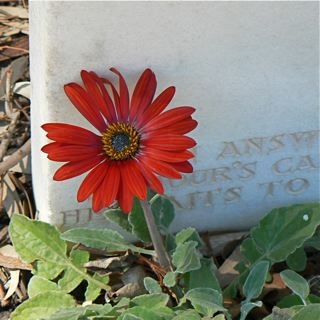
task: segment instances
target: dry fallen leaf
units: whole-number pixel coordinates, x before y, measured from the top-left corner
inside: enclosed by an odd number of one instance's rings
[[[10,280],[8,281],[9,285],[9,288],[3,300],[6,300],[12,296],[15,292],[19,284],[20,274],[20,270],[10,270]]]

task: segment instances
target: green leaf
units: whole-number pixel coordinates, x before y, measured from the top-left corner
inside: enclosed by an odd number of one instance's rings
[[[267,261],[261,261],[256,264],[253,267],[250,271],[248,277],[247,277],[243,287],[243,292],[246,297],[246,302],[250,301],[253,299],[258,298],[262,291],[267,275],[269,267],[269,262]]]
[[[175,212],[174,207],[170,200],[165,197],[161,196],[159,196],[155,198],[155,200],[150,202],[151,204],[151,208],[155,218],[156,223],[159,229],[165,232],[167,231],[175,216]]]
[[[48,320],[86,320],[90,318],[86,318],[89,317],[91,318],[89,319],[110,319],[103,316],[109,315],[113,308],[110,304],[102,305],[97,305],[93,304],[85,307],[81,307],[65,308],[58,311],[52,315],[50,317]]]
[[[101,291],[101,287],[97,286],[95,282],[89,281],[88,284],[85,294],[86,301],[93,301],[99,296]],[[104,283],[107,285],[109,281],[109,276],[107,275],[100,275],[97,273],[95,273],[93,277],[93,279],[97,280],[102,283]]]
[[[310,305],[303,307],[297,314],[292,317],[292,320],[319,320],[320,310],[320,304],[310,304]]]
[[[199,314],[194,310],[186,310],[181,312],[176,316],[171,320],[201,320],[201,318]]]
[[[204,244],[196,229],[190,227],[185,229],[184,229],[177,233],[175,237],[177,245],[185,243],[187,241],[191,241],[189,240],[196,241],[198,244],[197,248],[198,247],[199,248],[204,246]]]
[[[301,276],[297,273],[291,270],[288,269],[281,272],[280,271],[280,276],[285,283],[287,287],[288,287],[296,294],[301,298],[304,303],[306,303],[306,299],[310,292],[310,289],[307,281]]]
[[[138,296],[132,299],[131,302],[133,305],[145,307],[145,308],[156,309],[161,307],[166,306],[169,300],[169,296],[167,294],[161,293],[157,293],[159,294],[146,294]]]
[[[291,254],[287,257],[286,262],[289,268],[295,271],[302,271],[306,268],[307,258],[305,251],[303,247],[299,247],[301,248],[298,248]]]
[[[36,260],[41,260],[57,265],[64,265],[66,257],[66,243],[60,239],[59,231],[51,225],[44,222],[32,220],[24,216],[16,214],[12,216],[9,228],[10,236],[16,250],[22,259],[23,260],[30,263]]]
[[[122,210],[118,209],[108,209],[104,214],[107,219],[116,224],[126,231],[130,233],[132,233],[132,227],[129,222],[128,219],[129,215],[123,213]]]
[[[155,254],[153,250],[148,250],[140,248],[128,243],[121,234],[116,231],[108,229],[101,229],[79,228],[74,228],[76,229],[71,229],[63,233],[61,236],[62,239],[76,243],[81,243],[88,247],[105,250],[112,251],[126,251],[130,249],[135,252],[143,253],[151,255]]]
[[[185,298],[189,300],[196,311],[204,315],[211,317],[218,311],[226,311],[224,307],[223,308],[223,303],[222,294],[216,290],[208,288],[196,288],[187,292]]]
[[[307,247],[312,247],[316,249],[316,250],[320,250],[320,231],[317,232],[310,238],[305,242],[304,246]]]
[[[76,307],[78,308],[68,308],[60,310],[49,317],[48,320],[78,320],[80,316],[82,316],[84,312],[84,309],[80,307]]]
[[[161,287],[158,282],[154,279],[150,277],[145,277],[144,280],[144,285],[146,289],[150,294],[161,293],[162,293],[162,291]]]
[[[41,293],[44,293],[50,291],[59,291],[59,289],[56,283],[39,276],[35,275],[30,280],[28,284],[28,292],[29,298],[32,298],[37,295]]]
[[[199,269],[201,267],[200,258],[200,254],[196,248],[197,248],[198,244],[196,241],[188,241],[186,242],[178,245],[172,257],[172,261],[173,263],[176,267],[176,272],[181,273],[185,273],[190,271]]]
[[[214,320],[225,320],[226,319],[224,315],[223,314],[219,314],[215,316],[211,319]],[[205,320],[205,318],[202,319]]]
[[[248,238],[242,241],[240,249],[241,253],[246,260],[252,264],[257,261],[261,258],[262,254],[258,249],[253,239],[252,238]]]
[[[175,249],[176,249],[176,245],[175,238],[172,234],[168,233],[167,235],[166,233],[165,240],[165,247],[167,251],[170,254],[168,255],[172,255]]]
[[[169,271],[171,272],[167,272],[163,280],[163,282],[165,286],[170,288],[171,287],[175,286],[176,284],[177,279],[175,278],[177,278],[177,274],[174,272]]]
[[[72,250],[70,253],[70,257],[72,262],[76,267],[77,265],[77,270],[70,268],[66,269],[63,276],[58,282],[58,284],[59,288],[60,288],[66,292],[70,292],[76,288],[83,280],[83,276],[77,271],[80,270],[84,273],[86,272],[84,265],[89,259],[89,253],[85,251],[79,250]]]
[[[143,318],[136,316],[132,314],[125,314],[123,318],[123,320],[144,320]]]
[[[129,318],[136,320],[133,316],[137,317],[140,320],[140,319],[145,320],[163,320],[163,318],[157,311],[159,310],[154,310],[143,308],[145,307],[135,306],[137,307],[133,307],[123,313],[122,313],[120,317],[118,317],[118,320],[122,320],[127,319],[126,317],[130,316]]]
[[[151,242],[151,240],[149,232],[148,227],[145,220],[144,213],[139,200],[135,198],[134,201],[133,208],[129,216],[128,215],[128,220],[132,228],[132,233],[136,235],[140,240],[144,242],[149,243]]]
[[[211,259],[202,258],[200,261],[201,265],[200,269],[195,270],[191,271],[185,275],[185,284],[186,290],[190,290],[190,289],[202,287],[203,288],[209,288],[214,289],[220,292],[221,292],[221,288],[218,280],[215,274],[215,272],[216,268]]]
[[[48,275],[50,280],[55,275],[60,275],[63,271],[63,277],[65,276],[67,280],[61,280],[62,286],[64,291],[68,291],[78,282],[80,277],[88,282],[93,282],[102,289],[108,290],[110,287],[94,279],[79,265],[78,260],[84,259],[82,257],[88,253],[72,253],[70,257],[67,256],[66,251],[66,243],[60,237],[58,230],[52,226],[44,222],[32,220],[22,215],[13,215],[9,227],[11,239],[18,254],[27,262],[37,262],[37,268],[35,272],[38,276]],[[53,268],[53,271],[44,272],[46,268]],[[73,282],[72,277],[75,277],[77,281]]]
[[[59,291],[52,291],[48,292],[39,294],[19,305],[11,315],[11,320],[25,320],[46,319],[60,309],[67,307],[75,306],[75,303],[72,297],[68,294],[64,294]]]
[[[240,308],[241,314],[240,320],[245,320],[247,316],[252,309],[256,307],[261,307],[263,305],[261,301],[256,301],[258,302],[246,302],[241,305],[241,310]]]
[[[37,275],[44,278],[51,280],[56,278],[63,272],[64,268],[65,267],[61,265],[57,265],[53,263],[50,263],[46,261],[37,261],[35,264],[35,268],[32,272]]]
[[[300,306],[304,304],[300,297],[295,294],[294,294],[283,297],[277,304],[277,307],[282,308],[291,308],[289,307],[300,305]],[[306,300],[311,304],[320,303],[320,297],[312,294],[310,294],[307,298]]]
[[[257,227],[253,228],[250,233],[252,241],[255,242],[245,241],[242,245],[241,250],[243,254],[247,259],[252,264],[259,259],[261,260],[265,259],[269,260],[273,263],[283,261],[309,238],[313,235],[317,227],[320,223],[320,208],[319,204],[306,204],[304,205],[296,205],[289,207],[285,207],[273,210],[262,219]],[[253,244],[257,250],[253,256],[250,254]],[[257,252],[260,252],[260,257],[255,256]],[[248,248],[248,243],[250,247]]]

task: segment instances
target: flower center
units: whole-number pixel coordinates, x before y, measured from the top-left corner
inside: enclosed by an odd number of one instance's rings
[[[132,157],[137,153],[139,148],[140,136],[138,132],[132,125],[125,123],[117,122],[110,125],[102,135],[102,139],[103,149],[107,156],[112,160],[124,160]]]

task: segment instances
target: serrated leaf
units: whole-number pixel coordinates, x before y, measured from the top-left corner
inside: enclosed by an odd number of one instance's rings
[[[151,208],[155,218],[156,225],[158,226],[159,230],[166,232],[173,221],[175,216],[175,212],[174,207],[170,200],[165,197],[161,196],[157,196],[155,200],[150,202],[151,204]]]
[[[128,215],[128,220],[132,228],[132,233],[136,235],[141,241],[149,243],[151,242],[151,239],[144,215],[144,213],[139,200],[135,198],[132,210],[129,216]]]
[[[172,320],[201,320],[201,318],[199,314],[194,310],[184,310],[186,311],[179,312],[179,314],[175,316]]]
[[[153,250],[148,250],[141,248],[135,246],[127,242],[121,234],[116,231],[108,229],[102,229],[80,228],[74,228],[76,229],[71,229],[60,235],[62,239],[76,243],[81,243],[88,247],[105,250],[112,251],[126,251],[130,249],[135,252],[143,253],[151,255],[155,254]]]
[[[90,281],[88,281],[88,285],[85,294],[86,301],[93,301],[99,296],[101,291],[101,287],[97,286],[94,282]],[[93,279],[97,280],[102,283],[104,283],[107,285],[109,281],[109,276],[107,275],[100,275],[97,273],[96,272],[93,276]]]
[[[50,317],[48,320],[82,320],[89,319],[88,316],[91,319],[106,319],[105,316],[109,314],[112,310],[113,308],[110,304],[102,305],[97,305],[93,304],[85,307],[81,307],[65,308],[58,311],[52,315]]]
[[[172,271],[168,272],[167,272],[163,280],[164,285],[170,288],[171,287],[175,286],[176,285],[176,281],[177,275],[175,272],[170,272]]]
[[[62,269],[65,275],[73,271],[77,273],[77,277],[81,276],[83,280],[94,282],[98,286],[103,289],[108,290],[110,287],[94,279],[88,274],[72,260],[72,256],[68,257],[66,253],[66,243],[60,238],[60,234],[58,230],[47,223],[30,219],[24,216],[16,215],[12,216],[9,229],[11,238],[16,250],[19,255],[28,262],[32,262],[36,261],[37,265],[36,275],[49,275],[51,280],[54,274],[60,275]],[[53,268],[53,272],[43,272],[47,268]],[[66,286],[63,290],[67,291]]]
[[[288,269],[281,272],[280,271],[280,276],[286,285],[288,287],[305,302],[308,295],[309,295],[310,291],[309,285],[307,281],[301,276],[297,273],[291,270]]]
[[[61,265],[57,265],[53,263],[45,262],[41,261],[37,261],[35,265],[35,269],[32,271],[34,274],[47,279],[51,280],[56,278],[63,272],[64,268],[65,267]]]
[[[241,310],[240,308],[241,314],[240,320],[245,320],[247,316],[252,309],[256,307],[261,307],[263,305],[261,301],[256,301],[258,302],[245,302],[245,303],[241,305]]]
[[[186,274],[185,281],[186,290],[190,290],[190,289],[202,287],[203,288],[209,288],[214,289],[220,292],[221,292],[221,288],[218,280],[215,274],[216,267],[214,265],[212,261],[212,259],[207,259],[203,258],[200,260],[201,266],[199,269],[191,271],[190,272]]]
[[[172,261],[176,268],[176,272],[181,273],[185,273],[190,271],[199,269],[201,266],[200,259],[200,255],[197,249],[198,243],[195,241],[188,241],[186,242],[178,245],[175,251],[172,256]]]
[[[25,320],[46,319],[60,309],[75,306],[75,302],[72,297],[68,294],[64,294],[59,291],[49,291],[51,292],[41,293],[19,305],[11,315],[11,320]]]
[[[293,316],[291,320],[319,320],[320,310],[320,304],[311,304],[302,308],[297,314]]]
[[[144,285],[146,289],[150,294],[161,293],[162,293],[162,290],[160,284],[154,279],[150,277],[145,277],[144,280]]]
[[[72,262],[76,267],[77,265],[77,270],[71,269],[73,268],[68,268],[64,273],[62,278],[58,280],[58,285],[62,290],[66,292],[70,292],[76,288],[83,280],[83,277],[81,273],[79,273],[79,270],[83,272],[84,273],[86,272],[84,266],[85,263],[88,262],[89,258],[89,254],[87,251],[77,250],[72,250],[70,253],[70,258]]]
[[[185,243],[187,241],[196,241],[198,244],[198,248],[203,247],[204,245],[204,244],[196,229],[191,227],[181,230],[179,233],[177,233],[175,237],[176,243],[177,245]]]
[[[301,248],[298,248],[291,254],[287,257],[286,262],[289,268],[295,271],[303,271],[306,267],[307,261],[307,257],[305,251],[303,247],[299,247]]]
[[[32,298],[37,295],[41,293],[44,293],[50,291],[59,291],[59,289],[56,283],[39,276],[35,275],[30,280],[28,284],[28,292],[29,298]]]
[[[128,219],[128,215],[123,213],[120,209],[108,209],[104,214],[107,219],[116,224],[126,231],[130,233],[132,232],[132,227],[129,222]]]
[[[309,238],[314,234],[315,230],[320,223],[320,208],[319,204],[306,204],[302,205],[296,205],[289,207],[285,207],[273,210],[262,219],[257,227],[253,228],[250,233],[252,239],[260,255],[259,259],[265,259],[269,260],[273,263],[283,261]],[[253,260],[250,255],[246,255],[246,252],[250,252],[250,248],[246,248],[247,242],[242,243],[242,252],[245,256],[252,264],[258,260],[256,256]]]
[[[211,317],[218,311],[227,311],[223,306],[222,294],[216,290],[208,288],[196,288],[187,292],[185,298],[189,300],[196,311],[204,315]]]
[[[66,249],[67,249],[66,244],[60,237],[59,231],[51,225],[41,221],[31,220],[24,216],[16,214],[12,216],[9,228],[10,236],[16,250],[23,260],[30,263],[36,260],[41,260],[57,265],[65,265]]]
[[[152,309],[158,309],[158,308],[166,306],[169,300],[169,296],[167,294],[161,293],[157,293],[159,294],[146,294],[138,296],[132,299],[131,302],[134,305]]]
[[[261,293],[266,280],[267,275],[270,263],[267,261],[260,261],[252,267],[246,280],[243,287],[243,292],[246,297],[247,302],[252,300],[253,299],[258,298]]]

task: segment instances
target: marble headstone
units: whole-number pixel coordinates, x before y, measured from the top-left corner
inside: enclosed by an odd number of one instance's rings
[[[182,180],[164,181],[167,195],[171,197],[176,207],[176,218],[173,225],[174,231],[190,225],[201,231],[242,230],[254,225],[264,213],[275,207],[319,200],[319,120],[318,97],[319,73],[318,2],[80,2],[53,2],[31,1],[30,6],[32,105],[32,156],[34,191],[40,219],[51,222],[63,228],[106,223],[104,216],[91,213],[89,201],[79,204],[76,200],[76,192],[84,176],[61,182],[52,181],[53,172],[62,164],[49,161],[39,150],[48,141],[39,126],[47,122],[64,122],[92,128],[70,103],[63,91],[63,84],[74,81],[80,82],[80,69],[93,70],[105,76],[112,76],[108,69],[113,66],[119,69],[128,80],[131,90],[141,72],[148,66],[154,71],[158,80],[158,93],[170,85],[176,85],[177,91],[171,106],[190,105],[198,108],[194,116],[199,122],[198,128],[191,134],[198,142],[195,152],[194,173],[186,175]]]

